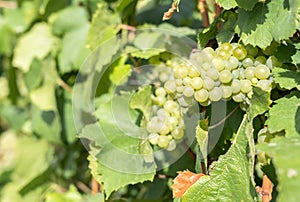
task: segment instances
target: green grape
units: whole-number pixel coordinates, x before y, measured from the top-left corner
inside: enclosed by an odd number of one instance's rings
[[[247,55],[247,51],[243,46],[239,46],[235,48],[233,52],[233,56],[237,58],[239,60],[243,60]]]
[[[228,70],[224,70],[220,72],[219,76],[219,80],[223,83],[229,83],[232,79],[232,75],[230,71]]]
[[[148,137],[149,142],[154,145],[156,145],[158,141],[159,134],[157,133],[150,133]]]
[[[252,84],[257,84],[258,80],[255,76],[254,78],[251,79]]]
[[[160,87],[156,89],[155,92],[156,96],[160,96],[164,97],[166,94],[166,92],[164,88],[162,87]]]
[[[177,140],[179,140],[183,138],[184,134],[184,130],[182,128],[178,127],[176,127],[171,133],[172,137]]]
[[[178,66],[174,68],[174,73],[176,78],[185,78],[188,74],[188,68],[185,66]]]
[[[174,111],[174,110],[178,110],[179,106],[178,105],[175,101],[171,100],[167,100],[164,104],[164,106],[163,106],[165,111],[170,113]]]
[[[177,86],[179,86],[183,85],[183,79],[176,79],[175,82]]]
[[[216,102],[220,100],[221,100],[222,96],[223,96],[223,92],[221,88],[220,87],[216,87],[212,89],[209,93],[209,99],[214,102]]]
[[[245,94],[244,94],[240,92],[240,93],[233,95],[232,98],[235,102],[243,102],[244,101],[246,97]]]
[[[197,90],[203,87],[203,80],[199,77],[195,77],[194,79],[193,77],[190,83],[190,84],[193,88]]]
[[[159,106],[161,106],[165,103],[166,99],[165,97],[159,96],[157,97],[152,97],[153,102]]]
[[[230,52],[226,50],[223,49],[219,49],[217,53],[219,57],[225,60],[228,60],[231,56]]]
[[[223,70],[225,67],[225,65],[223,64],[225,64],[223,59],[222,59],[218,57],[216,59],[215,57],[212,61],[212,66],[219,71]]]
[[[256,57],[258,53],[258,48],[256,47],[250,46],[252,45],[247,45],[246,47],[247,53],[253,57]]]
[[[163,72],[159,74],[159,80],[164,83],[165,82],[169,80],[170,76],[168,73]]]
[[[246,68],[254,65],[254,61],[253,63],[254,59],[255,58],[250,58],[249,56],[242,61],[242,65]]]
[[[165,91],[170,94],[173,93],[177,92],[176,91],[176,82],[173,80],[168,80],[164,85]]]
[[[211,68],[207,70],[207,76],[214,80],[217,80],[219,78],[219,74],[217,70],[218,69],[212,68]]]
[[[257,77],[259,79],[265,79],[269,78],[270,74],[270,69],[265,65],[258,65],[255,69],[255,77]]]
[[[240,80],[245,79],[245,69],[244,68],[240,68],[239,71],[239,78]]]
[[[193,100],[192,99],[191,97],[187,97],[184,96],[180,97],[177,99],[179,104],[181,105],[179,106],[186,107],[190,107],[188,106],[192,105]]]
[[[195,99],[199,102],[204,102],[208,100],[209,95],[208,91],[204,89],[199,89],[201,90],[196,91],[194,94]]]
[[[204,106],[208,106],[212,103],[210,102],[212,101],[208,100],[204,102],[199,102],[200,105]]]
[[[259,57],[255,58],[255,62],[254,65],[256,65],[256,66],[261,64],[265,64],[266,62],[266,58],[263,56],[257,56]]]
[[[168,148],[167,146],[166,150],[171,151],[175,150],[176,148],[176,144],[175,140],[171,140],[169,143]]]
[[[245,71],[245,75],[244,73],[246,79],[249,79],[250,80],[255,77],[255,67],[249,66],[251,67],[247,67]]]
[[[170,133],[170,127],[168,127],[165,123],[163,126],[159,131],[159,132],[161,135],[165,135],[169,133]]]
[[[273,55],[274,55],[275,51],[276,53],[277,48],[279,45],[277,42],[273,41],[272,42],[267,48],[266,48],[262,50],[263,53],[268,56]]]
[[[232,92],[233,93],[235,94],[240,92],[241,88],[241,82],[239,80],[235,79],[234,79],[231,84]]]
[[[271,87],[272,81],[268,80],[260,80],[257,82],[257,86],[261,88],[263,91],[267,91],[267,92],[272,90],[272,85]]]
[[[222,44],[221,45],[219,48],[224,50],[230,53],[233,49],[232,45],[230,43],[226,42]]]
[[[163,148],[167,148],[169,144],[170,140],[171,139],[167,136],[161,135],[158,137],[157,143],[159,147]]]
[[[236,69],[231,72],[232,74],[233,79],[238,79],[239,77],[239,73],[241,72],[237,69]]]
[[[183,93],[184,89],[184,86],[178,86],[177,85],[176,90],[178,93]]]
[[[213,49],[209,47],[207,47],[202,50],[202,54],[201,56],[203,60],[203,61],[208,62],[209,62],[215,57],[215,53]]]
[[[211,68],[211,64],[208,62],[206,62],[202,64],[203,71],[204,70],[206,71]]]
[[[237,58],[232,56],[231,56],[229,60],[228,60],[226,64],[227,64],[226,67],[228,70],[232,70],[238,68],[239,64],[239,62]]]
[[[232,90],[231,86],[226,86],[222,85],[221,87],[223,94],[223,98],[225,99],[229,99],[230,98],[232,94]]]
[[[211,90],[214,86],[215,82],[210,78],[209,77],[205,77],[203,81],[203,87],[208,90]]]
[[[194,93],[194,92],[193,88],[189,86],[185,86],[183,91],[183,95],[187,97],[192,97]]]
[[[189,68],[189,71],[188,76],[192,77],[190,78],[198,77],[200,74],[199,70],[192,66],[192,67]]]
[[[186,85],[190,85],[191,79],[190,77],[185,77],[183,80],[183,84]]]
[[[250,80],[243,80],[239,81],[241,82],[241,92],[246,93],[250,92],[252,89],[252,84]]]
[[[174,129],[177,124],[178,126],[178,121],[177,117],[171,116],[170,118],[169,116],[168,122],[170,126]]]

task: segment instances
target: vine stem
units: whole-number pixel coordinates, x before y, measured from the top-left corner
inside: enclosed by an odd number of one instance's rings
[[[16,9],[17,7],[17,3],[16,2],[8,1],[0,1],[0,8],[1,8]]]
[[[89,187],[82,182],[81,181],[77,181],[79,182],[76,182],[76,185],[79,189],[88,194],[89,193],[91,193],[91,191]]]
[[[202,24],[204,28],[209,26],[210,22],[209,24],[208,9],[208,8],[205,0],[198,0],[198,9],[199,9],[202,16]]]
[[[131,31],[136,31],[136,27],[130,25],[124,24],[120,24],[117,26],[121,29],[123,29]]]
[[[67,91],[67,92],[72,93],[72,87],[71,87],[61,79],[58,79],[57,84]]]
[[[92,178],[91,185],[92,190],[92,194],[94,195],[98,194],[99,190],[101,191],[101,187],[98,183],[94,178]]]

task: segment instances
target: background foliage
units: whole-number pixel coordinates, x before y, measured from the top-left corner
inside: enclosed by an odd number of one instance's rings
[[[200,1],[176,1],[179,6],[179,13],[174,13],[172,18],[166,22],[162,21],[163,13],[169,9],[172,1],[143,0],[19,0],[17,1],[0,1],[0,167],[0,201],[28,202],[39,201],[53,202],[66,201],[142,201],[221,201],[253,201],[261,199],[254,189],[255,185],[261,186],[263,173],[267,175],[274,185],[272,196],[272,201],[296,201],[300,200],[299,189],[300,167],[299,163],[300,121],[300,75],[299,71],[300,57],[299,31],[300,27],[300,2],[296,0],[268,0],[264,1],[232,0],[216,0],[223,9],[219,16],[215,16],[219,8],[213,0],[206,0],[205,8],[210,25],[203,28],[205,19]],[[112,87],[119,84],[124,75],[129,75],[135,66],[159,61],[165,64],[164,53],[169,45],[175,49],[190,48],[188,44],[177,44],[172,36],[153,32],[157,28],[169,29],[198,41],[200,48],[208,45],[214,47],[223,42],[235,42],[257,46],[262,54],[275,56],[284,66],[272,69],[275,83],[271,93],[264,93],[257,89],[249,106],[237,109],[226,121],[220,140],[207,159],[209,166],[207,174],[190,187],[181,199],[172,199],[172,181],[176,176],[178,171],[188,169],[194,172],[206,172],[199,165],[197,157],[202,135],[206,132],[210,135],[214,131],[205,131],[205,127],[197,130],[197,139],[188,151],[174,164],[163,170],[142,175],[125,175],[105,167],[88,153],[78,138],[72,114],[72,94],[76,76],[86,57],[98,46],[103,44],[99,70],[110,63],[120,46],[119,40],[103,45],[105,41],[119,34],[126,43],[124,50],[135,50],[133,54],[128,54],[113,62],[111,71],[105,73],[103,80],[106,85],[96,90],[96,116],[105,130],[115,135],[115,144],[121,144],[118,138],[123,136],[122,132],[115,129],[109,106]],[[80,136],[88,139],[97,132],[93,124],[89,124],[81,131]],[[124,148],[137,143],[129,139],[125,139],[121,141]],[[153,46],[158,43],[160,50],[146,52],[142,49]],[[227,102],[228,114],[236,107],[237,103]],[[149,32],[139,33],[136,28],[150,28]],[[139,108],[146,103],[135,103],[134,108]],[[119,102],[122,108],[122,99],[128,95],[121,95]],[[133,116],[138,117],[136,111],[132,110]],[[101,158],[113,158],[102,154]]]

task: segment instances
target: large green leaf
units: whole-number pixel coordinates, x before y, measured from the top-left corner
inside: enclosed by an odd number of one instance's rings
[[[300,161],[298,160],[300,153],[299,147],[300,145],[300,135],[295,137],[287,138],[282,137],[278,137],[274,139],[268,144],[260,144],[257,146],[258,152],[265,152],[268,156],[272,157],[273,163],[275,167],[278,181],[277,189],[278,193],[278,198],[277,196],[276,201],[281,202],[287,201],[292,202],[298,202],[300,198],[300,191],[299,193],[300,185]]]
[[[247,11],[241,8],[239,10],[239,15],[237,23],[237,27],[236,31],[240,36],[242,41],[246,44],[250,44],[254,46],[258,46],[262,48],[266,48],[272,41],[274,39],[277,41],[288,38],[296,31],[297,13],[297,9],[299,5],[299,1],[291,1],[280,0],[276,1],[268,1],[261,3],[257,3],[252,11]]]
[[[221,5],[220,6],[227,10],[228,10],[237,6],[237,4],[235,0],[216,0],[217,3]]]
[[[233,140],[232,145],[228,151],[225,155],[219,157],[219,160],[212,164],[212,169],[209,176],[200,178],[195,184],[190,187],[184,195],[182,199],[183,202],[212,201],[220,201],[225,202],[234,200],[237,201],[254,201],[253,196],[254,196],[253,191],[255,192],[254,188],[252,185],[250,178],[249,166],[247,154],[248,149],[247,138],[247,133],[251,133],[251,122],[247,122],[247,116],[245,115],[240,127]]]
[[[290,137],[300,135],[300,127],[299,123],[300,117],[299,108],[300,110],[300,101],[299,96],[294,95],[290,95],[282,98],[275,101],[275,105],[270,109],[269,114],[268,121],[267,119],[266,124],[268,127],[269,132],[273,133],[278,132],[282,130],[284,130],[287,137]]]
[[[272,69],[272,74],[274,75],[274,79],[277,84],[282,88],[290,90],[294,88],[298,88],[296,89],[300,90],[300,72],[295,72],[287,69],[279,68],[276,68]]]

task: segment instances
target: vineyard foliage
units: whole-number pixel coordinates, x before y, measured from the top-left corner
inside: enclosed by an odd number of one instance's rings
[[[115,201],[173,201],[177,202],[216,201],[283,201],[296,202],[300,200],[300,80],[300,0],[165,0],[17,0],[13,1],[0,1],[0,201],[6,202]]]

